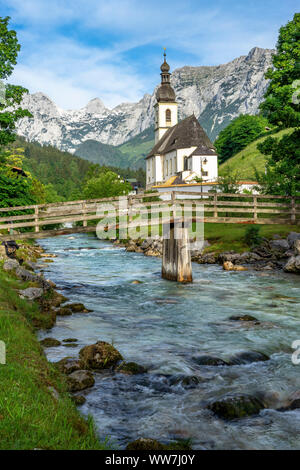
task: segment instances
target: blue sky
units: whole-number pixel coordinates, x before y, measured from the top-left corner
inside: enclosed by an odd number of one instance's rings
[[[167,48],[168,60],[172,69],[186,65],[215,65],[228,62],[241,55],[247,54],[252,47],[274,48],[280,26],[287,23],[299,9],[299,0],[249,0],[245,2],[234,0],[216,0],[212,2],[199,0],[21,0],[0,0],[0,16],[11,16],[11,26],[16,30],[22,47],[17,65],[10,81],[27,87],[32,92],[43,91],[61,107],[67,109],[76,109],[82,107],[92,98],[99,97],[107,107],[113,107],[123,102],[137,101],[146,93],[152,93],[154,87],[159,81],[159,67],[161,63],[163,46]]]

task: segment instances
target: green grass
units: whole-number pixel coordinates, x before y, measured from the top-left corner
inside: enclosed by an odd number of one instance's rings
[[[241,179],[255,179],[255,167],[259,172],[263,172],[265,168],[266,158],[263,154],[261,154],[257,148],[257,144],[265,140],[267,136],[265,136],[248,145],[247,147],[219,166],[219,173],[221,177],[229,166],[233,173],[237,171]],[[292,129],[286,129],[272,135],[272,137],[280,138],[284,135],[292,131]]]
[[[241,252],[249,250],[250,247],[245,243],[244,239],[245,233],[250,224],[232,224],[210,223],[205,223],[204,232],[205,239],[209,241],[211,245],[205,249],[205,252],[216,252],[218,253],[232,250],[236,252]],[[260,236],[270,239],[276,234],[284,238],[292,231],[300,232],[300,227],[293,225],[277,225],[260,225]]]
[[[39,311],[37,306],[19,298],[16,289],[28,287],[28,283],[23,283],[9,276],[0,269],[0,340],[5,342],[7,354],[5,365],[0,364],[0,450],[41,449],[103,449],[107,448],[104,443],[100,443],[96,435],[91,417],[87,421],[80,415],[66,390],[65,378],[59,372],[56,367],[48,362],[38,341],[32,323],[36,320],[40,321],[42,315]],[[48,389],[49,385],[59,392],[60,397],[57,401]]]

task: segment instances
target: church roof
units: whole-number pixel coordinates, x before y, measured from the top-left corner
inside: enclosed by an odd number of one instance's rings
[[[176,125],[168,129],[162,137],[152,149],[146,158],[156,155],[165,154],[171,151],[184,148],[197,147],[193,154],[196,155],[216,155],[214,147],[207,135],[194,115],[191,115],[180,122]]]

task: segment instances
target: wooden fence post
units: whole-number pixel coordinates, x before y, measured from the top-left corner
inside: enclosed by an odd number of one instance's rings
[[[214,218],[217,218],[218,217],[217,204],[217,193],[215,193],[214,196]]]
[[[293,196],[291,199],[291,224],[295,224],[296,222],[296,214],[295,203],[295,199]]]
[[[84,201],[82,204],[83,218],[84,216],[83,223],[83,227],[87,227],[86,212],[86,204]]]
[[[35,220],[34,218],[35,224],[35,231],[36,233],[39,232],[38,218],[39,212],[39,207],[37,206],[36,205],[34,210],[35,212]]]
[[[253,196],[253,200],[254,210],[253,214],[254,216],[254,223],[256,223],[257,219],[257,196]]]

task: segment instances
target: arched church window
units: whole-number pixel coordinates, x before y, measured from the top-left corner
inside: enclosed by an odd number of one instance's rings
[[[188,169],[188,157],[184,157],[184,171],[187,171]]]
[[[172,110],[168,109],[166,111],[166,121],[167,123],[171,123],[171,111]]]

